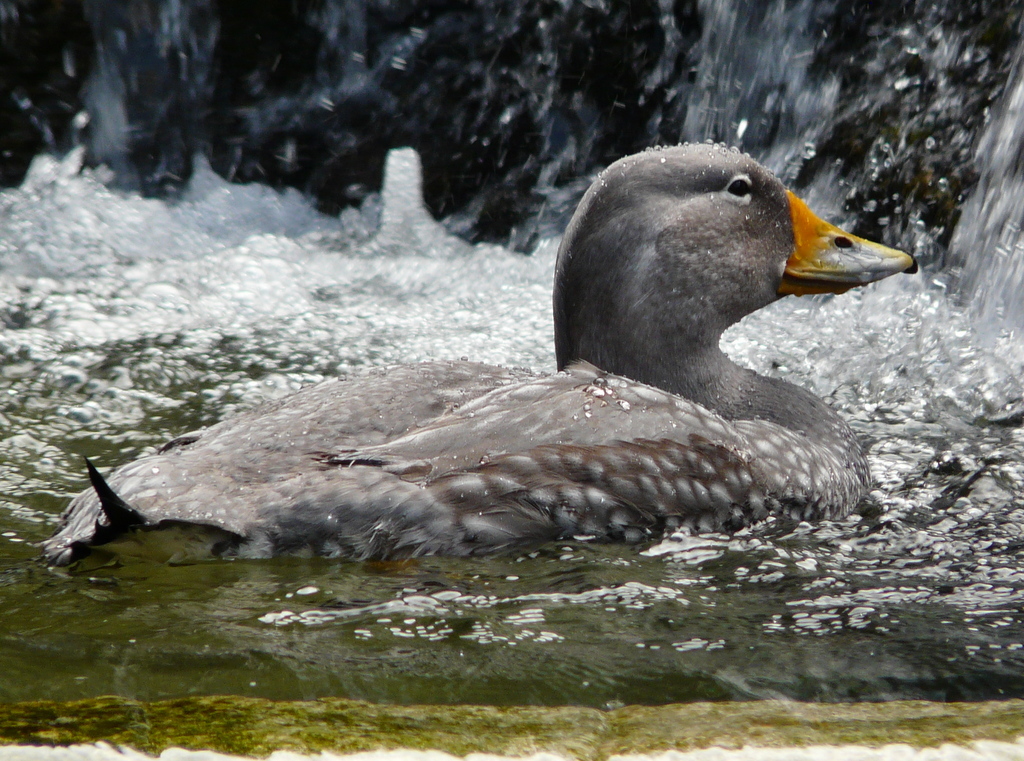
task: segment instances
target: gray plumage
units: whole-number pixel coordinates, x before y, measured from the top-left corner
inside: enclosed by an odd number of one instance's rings
[[[820,400],[793,385],[761,377],[732,363],[717,346],[723,329],[774,300],[795,240],[785,190],[770,173],[747,156],[715,146],[699,145],[652,151],[616,162],[600,176],[583,200],[563,239],[556,268],[554,303],[559,374],[547,376],[466,362],[433,362],[374,371],[362,378],[324,383],[168,443],[159,452],[118,468],[105,481],[131,518],[119,533],[95,488],[75,497],[43,551],[49,562],[66,565],[102,541],[124,553],[136,552],[163,531],[194,530],[187,550],[165,550],[163,560],[206,554],[249,556],[312,554],[359,559],[490,553],[573,536],[634,542],[673,526],[704,530],[736,530],[777,510],[801,519],[840,518],[853,508],[869,484],[867,462],[849,427]],[[749,193],[739,197],[727,190],[738,176],[749,183]]]

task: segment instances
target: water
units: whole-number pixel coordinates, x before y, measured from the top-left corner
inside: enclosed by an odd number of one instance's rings
[[[322,560],[218,561],[187,566],[100,567],[69,573],[43,567],[30,544],[47,536],[68,497],[85,486],[81,454],[109,467],[150,450],[174,433],[207,424],[308,383],[373,365],[460,356],[550,371],[552,364],[549,290],[556,241],[545,241],[531,257],[453,239],[422,210],[416,154],[405,150],[390,156],[384,196],[338,218],[320,217],[295,195],[224,183],[201,166],[181,202],[170,204],[108,189],[101,172],[78,170],[77,158],[39,159],[23,186],[0,195],[4,215],[0,403],[2,475],[0,479],[0,637],[6,662],[0,681],[1,699],[71,698],[111,693],[143,698],[225,692],[283,698],[338,695],[383,701],[614,705],[702,699],[773,697],[830,700],[907,698],[961,699],[1024,695],[1024,436],[1017,427],[985,424],[1020,395],[1019,364],[1006,360],[1011,344],[979,349],[969,317],[950,299],[939,277],[898,278],[841,298],[783,300],[728,332],[725,346],[739,362],[815,389],[852,421],[868,447],[878,487],[856,516],[819,526],[774,522],[731,536],[671,537],[651,547],[556,545],[511,558],[354,564]]]
[[[108,169],[82,169],[80,154],[38,158],[21,187],[0,192],[0,592],[0,700],[65,699],[112,693],[145,699],[217,692],[295,699],[333,695],[381,701],[615,705],[707,699],[792,698],[814,700],[1024,698],[1024,455],[1022,349],[1013,327],[992,329],[990,287],[933,270],[841,296],[784,299],[729,331],[724,346],[738,362],[815,390],[851,421],[867,447],[877,487],[849,520],[812,525],[773,521],[735,535],[674,536],[649,546],[552,545],[519,557],[356,564],[321,560],[219,561],[183,566],[87,567],[70,573],[42,566],[32,544],[48,536],[69,497],[86,486],[81,455],[107,469],[151,450],[170,438],[316,381],[390,363],[461,357],[546,371],[553,369],[550,287],[556,239],[543,239],[530,256],[454,239],[424,211],[417,155],[407,151],[390,154],[384,191],[336,217],[321,216],[299,193],[224,182],[200,160],[179,199],[160,202],[122,189]],[[812,44],[806,3],[759,5],[781,34],[777,61],[761,52],[734,61],[736,72],[761,71],[749,88],[714,87],[703,64],[690,101],[694,137],[716,129],[744,143],[789,177],[836,103],[835,88],[810,79],[802,62]],[[985,220],[981,233],[963,224],[956,237],[966,271],[987,261],[971,253],[1017,232],[1018,212],[992,212],[1001,194],[981,190],[964,218]],[[1006,102],[979,148],[984,190],[1017,181],[1004,154],[1019,87],[1011,81]],[[702,5],[709,19],[703,47],[710,63],[751,37],[737,1]],[[815,176],[806,191],[815,206],[840,222],[846,189],[828,170]],[[986,282],[1003,283],[1001,315],[1018,308],[1014,241]],[[358,65],[321,59],[317,76],[362,82]],[[926,230],[910,227],[905,246],[934,245]],[[360,25],[349,20],[346,45],[360,45]],[[190,19],[204,29],[203,3],[193,3]]]

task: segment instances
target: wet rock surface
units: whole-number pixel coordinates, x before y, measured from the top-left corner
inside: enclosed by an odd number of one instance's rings
[[[495,240],[526,251],[539,234],[557,231],[592,171],[646,146],[709,138],[738,143],[760,156],[787,131],[794,85],[836,93],[815,136],[774,167],[802,186],[836,170],[845,178],[847,213],[857,216],[856,231],[919,249],[924,258],[941,258],[964,197],[978,179],[971,167],[972,146],[1005,82],[1018,34],[1019,3],[1004,1],[879,4],[848,0],[787,5],[771,0],[708,3],[703,18],[694,2],[564,4],[507,0],[482,6],[423,3],[328,2],[281,4],[194,1],[170,7],[155,0],[87,5],[7,0],[3,16],[3,77],[14,95],[0,107],[5,124],[0,157],[3,183],[17,184],[34,154],[68,148],[84,128],[92,159],[113,165],[122,183],[155,194],[174,193],[190,175],[192,154],[206,153],[216,171],[230,180],[294,186],[317,197],[321,209],[334,214],[379,188],[386,150],[408,144],[423,154],[427,206],[469,240]],[[764,60],[743,71],[716,63],[711,73],[736,76],[740,111],[719,101],[733,85],[703,83],[715,44],[700,44],[702,30],[717,15],[736,14],[726,46],[735,57],[771,34],[778,19],[800,49],[788,68],[808,66],[807,81],[792,71],[759,76]],[[71,118],[83,108],[90,114],[88,126]],[[795,50],[784,48],[773,54],[780,61]]]

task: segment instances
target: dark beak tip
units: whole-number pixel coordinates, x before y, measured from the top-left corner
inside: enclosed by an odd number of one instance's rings
[[[911,255],[912,262],[911,266],[905,270],[904,269],[904,274],[916,274],[919,270],[919,266],[917,260]]]

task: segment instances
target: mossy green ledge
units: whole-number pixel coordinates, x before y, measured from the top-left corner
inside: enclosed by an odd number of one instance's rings
[[[698,703],[648,707],[633,706],[607,711],[577,707],[409,706],[381,705],[341,699],[289,702],[230,696],[215,696],[148,702],[108,697],[69,702],[48,701],[0,704],[0,745],[66,745],[104,741],[156,755],[168,747],[214,750],[238,755],[265,756],[278,749],[309,753],[328,751],[342,753],[399,748],[439,750],[461,756],[475,752],[517,756],[545,751],[584,761],[602,761],[613,755],[720,746],[728,748],[853,744],[876,747],[901,742],[920,748],[980,740],[1015,741],[1024,735],[1024,700],[949,704],[911,701],[852,704],[816,704],[774,701],[735,703]]]

